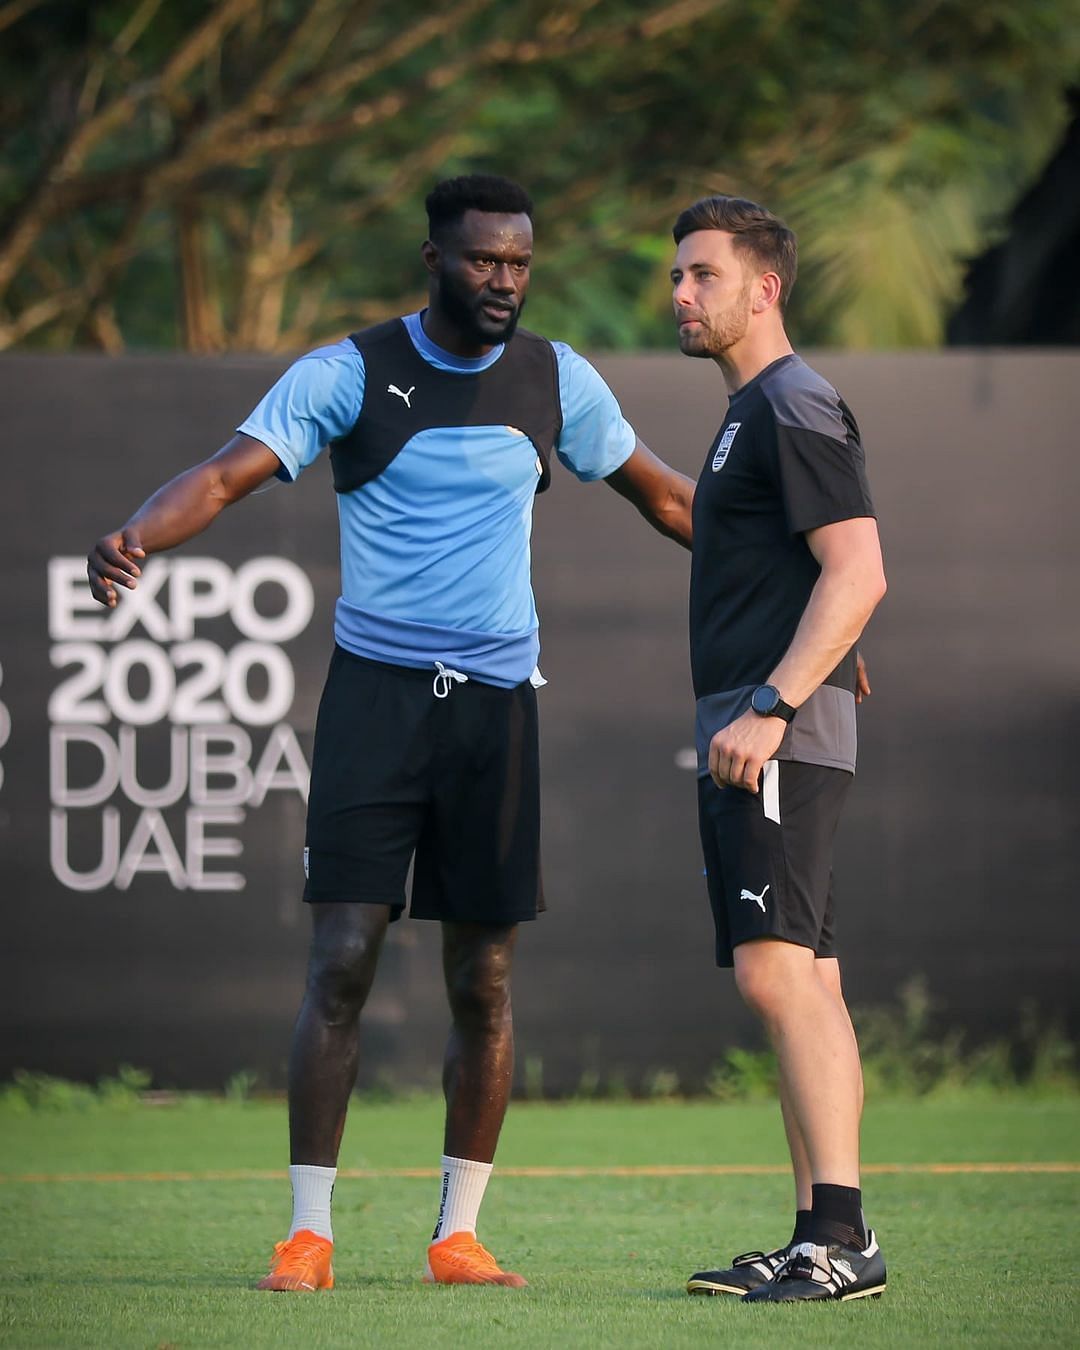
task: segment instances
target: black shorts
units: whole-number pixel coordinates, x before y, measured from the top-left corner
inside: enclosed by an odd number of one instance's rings
[[[833,840],[852,775],[844,770],[790,761],[769,761],[758,795],[737,788],[718,789],[709,777],[698,779],[699,820],[709,894],[716,930],[716,963],[727,968],[734,964],[733,949],[743,942],[768,936],[811,948],[819,958],[835,956],[832,885]]]
[[[415,853],[410,914],[418,918],[510,924],[532,919],[543,906],[539,864],[539,763],[536,694],[529,682],[508,690],[476,681],[443,684],[445,698],[434,694],[435,669],[413,669],[367,661],[335,647],[316,725],[305,854],[305,900],[313,902],[370,902],[391,905],[395,920],[404,908],[406,877]]]

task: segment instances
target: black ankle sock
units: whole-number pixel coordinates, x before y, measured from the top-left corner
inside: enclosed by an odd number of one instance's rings
[[[828,1184],[813,1184],[812,1189],[812,1207],[810,1224],[811,1236],[809,1240],[818,1245],[839,1244],[860,1249],[865,1248],[866,1240],[863,1224],[861,1190],[854,1188]]]
[[[797,1209],[795,1219],[795,1223],[790,1245],[812,1241],[812,1227],[811,1220],[813,1212],[809,1209]]]

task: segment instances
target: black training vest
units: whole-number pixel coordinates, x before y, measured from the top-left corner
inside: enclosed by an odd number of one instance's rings
[[[537,492],[546,490],[550,482],[550,456],[563,426],[557,363],[553,347],[546,339],[519,329],[494,365],[473,374],[459,374],[434,368],[416,350],[401,319],[394,319],[349,335],[364,359],[365,387],[360,416],[349,432],[329,444],[334,488],[339,494],[355,490],[380,475],[412,437],[431,428],[506,425],[524,433],[535,447],[543,468]]]

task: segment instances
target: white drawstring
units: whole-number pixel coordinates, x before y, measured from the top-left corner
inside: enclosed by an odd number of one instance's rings
[[[433,691],[436,697],[441,699],[447,697],[454,683],[464,683],[468,681],[468,676],[456,670],[447,667],[440,661],[436,660],[435,665],[438,672],[433,683]]]

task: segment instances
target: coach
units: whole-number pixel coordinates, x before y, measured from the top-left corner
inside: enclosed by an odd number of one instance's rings
[[[864,1221],[858,1168],[862,1081],[857,1043],[843,998],[833,933],[831,866],[834,833],[856,764],[856,702],[869,690],[857,666],[855,643],[886,588],[879,542],[856,420],[833,388],[795,354],[784,329],[783,308],[797,274],[796,238],[775,216],[749,201],[714,196],[690,206],[676,220],[673,303],[682,353],[712,359],[722,369],[730,398],[726,419],[708,453],[696,490],[690,609],[691,663],[697,703],[699,814],[719,966],[733,967],[740,995],[763,1022],[778,1055],[781,1105],[795,1174],[797,1225],[786,1246],[737,1258],[728,1269],[698,1273],[688,1283],[690,1293],[732,1293],[759,1302],[877,1296],[885,1286],[885,1262]]]

